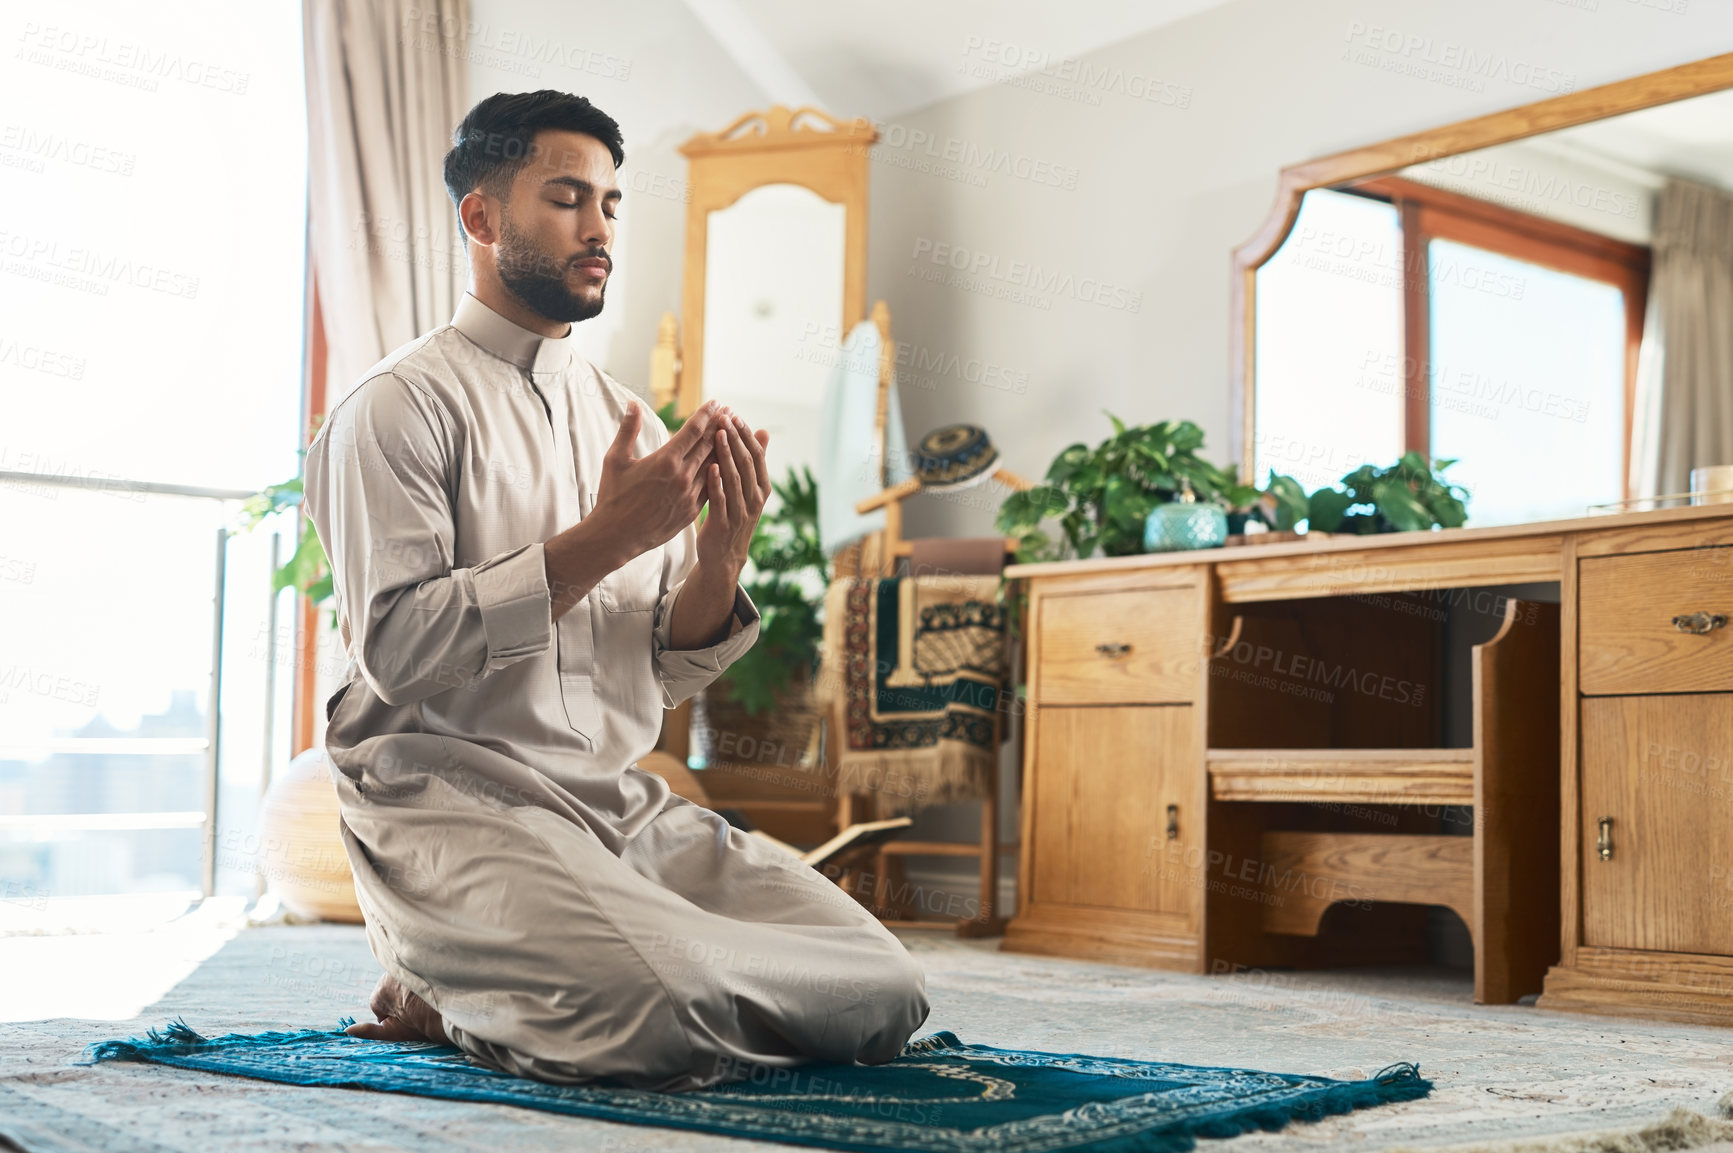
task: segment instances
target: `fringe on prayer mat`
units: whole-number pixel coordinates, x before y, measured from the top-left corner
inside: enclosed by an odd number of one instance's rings
[[[337,1031],[273,1032],[205,1038],[178,1019],[145,1037],[92,1044],[80,1063],[133,1060],[296,1085],[360,1088],[466,1101],[510,1104],[570,1115],[841,1150],[928,1153],[1184,1153],[1201,1137],[1223,1138],[1428,1095],[1432,1086],[1411,1063],[1396,1064],[1362,1081],[994,1048],[964,1043],[946,1030],[910,1042],[896,1060],[881,1066],[809,1064],[792,1068],[744,1067],[742,1079],[703,1090],[674,1094],[609,1087],[605,1084],[557,1085],[504,1075],[481,1066],[451,1046],[362,1040]]]

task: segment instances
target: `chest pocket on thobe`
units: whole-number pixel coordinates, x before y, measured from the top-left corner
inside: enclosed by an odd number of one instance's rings
[[[598,610],[593,604],[593,597],[586,596],[556,622],[559,679],[562,698],[570,726],[593,742],[601,732],[601,708],[595,684],[596,663],[594,615]]]
[[[607,577],[557,622],[559,641],[559,671],[562,697],[570,726],[596,745],[605,724],[597,677],[607,676],[610,687],[609,699],[618,707],[636,709],[642,706],[634,687],[651,682],[654,611],[661,592],[662,549],[649,550]]]
[[[598,586],[599,596],[605,609],[613,613],[647,612],[654,609],[659,598],[662,563],[662,550],[657,548],[646,551],[603,579]]]

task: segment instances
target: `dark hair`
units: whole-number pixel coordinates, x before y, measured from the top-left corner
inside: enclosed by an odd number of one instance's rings
[[[453,146],[443,160],[443,179],[454,206],[479,186],[503,201],[508,199],[512,180],[535,153],[534,138],[538,132],[551,129],[575,132],[593,136],[608,148],[617,169],[624,161],[623,140],[618,123],[583,97],[550,89],[527,93],[497,93],[478,102],[463,119],[453,134]]]

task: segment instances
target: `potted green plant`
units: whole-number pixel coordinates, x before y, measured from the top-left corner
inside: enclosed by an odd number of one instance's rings
[[[1310,532],[1361,534],[1460,527],[1467,521],[1467,490],[1446,480],[1441,474],[1456,462],[1447,458],[1429,462],[1418,452],[1408,451],[1395,464],[1385,468],[1364,465],[1343,476],[1339,488],[1323,487],[1306,497],[1305,514]],[[1282,486],[1283,506],[1291,516],[1295,509],[1293,494],[1301,488],[1291,477],[1272,476],[1271,489]]]
[[[1211,501],[1253,516],[1256,488],[1239,483],[1236,470],[1219,468],[1199,455],[1205,434],[1191,421],[1130,425],[1107,412],[1115,433],[1093,448],[1080,443],[1068,446],[1055,457],[1042,484],[1008,496],[996,514],[997,530],[1018,541],[1017,556],[1021,562],[1091,556],[1098,548],[1108,556],[1141,552],[1146,520],[1153,507],[1175,499],[1187,482],[1199,501]],[[1063,538],[1054,541],[1041,526],[1048,518],[1058,519]]]
[[[278,592],[291,586],[317,604],[322,604],[334,595],[334,583],[327,558],[310,520],[301,517],[295,552],[273,573],[273,591]],[[298,507],[304,499],[303,479],[299,475],[287,481],[266,487],[242,503],[239,531],[250,531],[275,513]]]
[[[761,517],[749,546],[751,568],[742,586],[761,614],[759,641],[717,679],[747,715],[755,716],[776,708],[788,687],[809,684],[817,665],[822,628],[819,612],[829,581],[829,565],[819,540],[817,484],[809,468],[789,469],[785,481],[772,483],[774,498]]]
[[[820,611],[829,582],[829,565],[819,540],[817,482],[805,467],[772,484],[774,496],[760,519],[749,548],[750,565],[741,585],[761,614],[757,643],[732,663],[702,694],[702,713],[694,730],[697,751],[703,763],[705,789],[713,800],[815,799],[825,789],[812,775],[813,752],[822,710],[817,698],[815,678],[823,632]]]

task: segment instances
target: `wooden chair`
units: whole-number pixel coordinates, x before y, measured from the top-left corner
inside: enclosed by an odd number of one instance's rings
[[[1017,851],[1017,845],[998,842],[999,772],[995,763],[980,803],[980,834],[974,843],[900,839],[878,847],[872,854],[866,902],[887,926],[927,928],[952,924],[960,937],[1001,936],[1008,918],[1000,909],[998,895],[1000,857]],[[886,527],[837,560],[835,576],[890,577],[912,561],[916,547],[902,535],[903,501],[923,490],[918,477],[893,485],[888,484],[887,424],[895,354],[888,309],[880,300],[871,312],[882,339],[874,433],[879,450],[881,492],[858,502],[855,510],[863,514],[883,508]],[[974,916],[913,916],[908,900],[905,862],[912,857],[974,857],[978,864],[978,894]],[[846,719],[840,693],[830,709],[825,754],[826,774],[840,780]],[[838,828],[879,816],[876,796],[839,790],[836,800]],[[991,479],[1009,488],[1026,489],[1030,484],[1005,468],[995,469]],[[839,878],[839,884],[859,895],[864,871],[858,864]],[[1003,741],[1005,712],[995,710],[992,746],[997,751]],[[995,572],[1015,550],[1017,541],[1005,537]]]
[[[887,926],[925,928],[952,926],[960,937],[1002,936],[1008,917],[1000,908],[998,894],[1001,856],[1018,852],[1015,843],[1003,844],[998,840],[999,808],[999,767],[996,755],[980,800],[979,835],[975,841],[893,840],[845,861],[836,878],[839,885],[863,901]],[[910,901],[905,862],[910,858],[974,857],[978,866],[978,890],[973,912],[960,915],[919,916],[917,911],[928,903],[922,900]],[[827,709],[823,767],[830,781],[842,780],[846,747],[846,701],[837,693]],[[877,795],[838,788],[835,799],[837,828],[881,817]],[[1004,738],[1004,710],[995,710],[991,746],[997,754]]]

